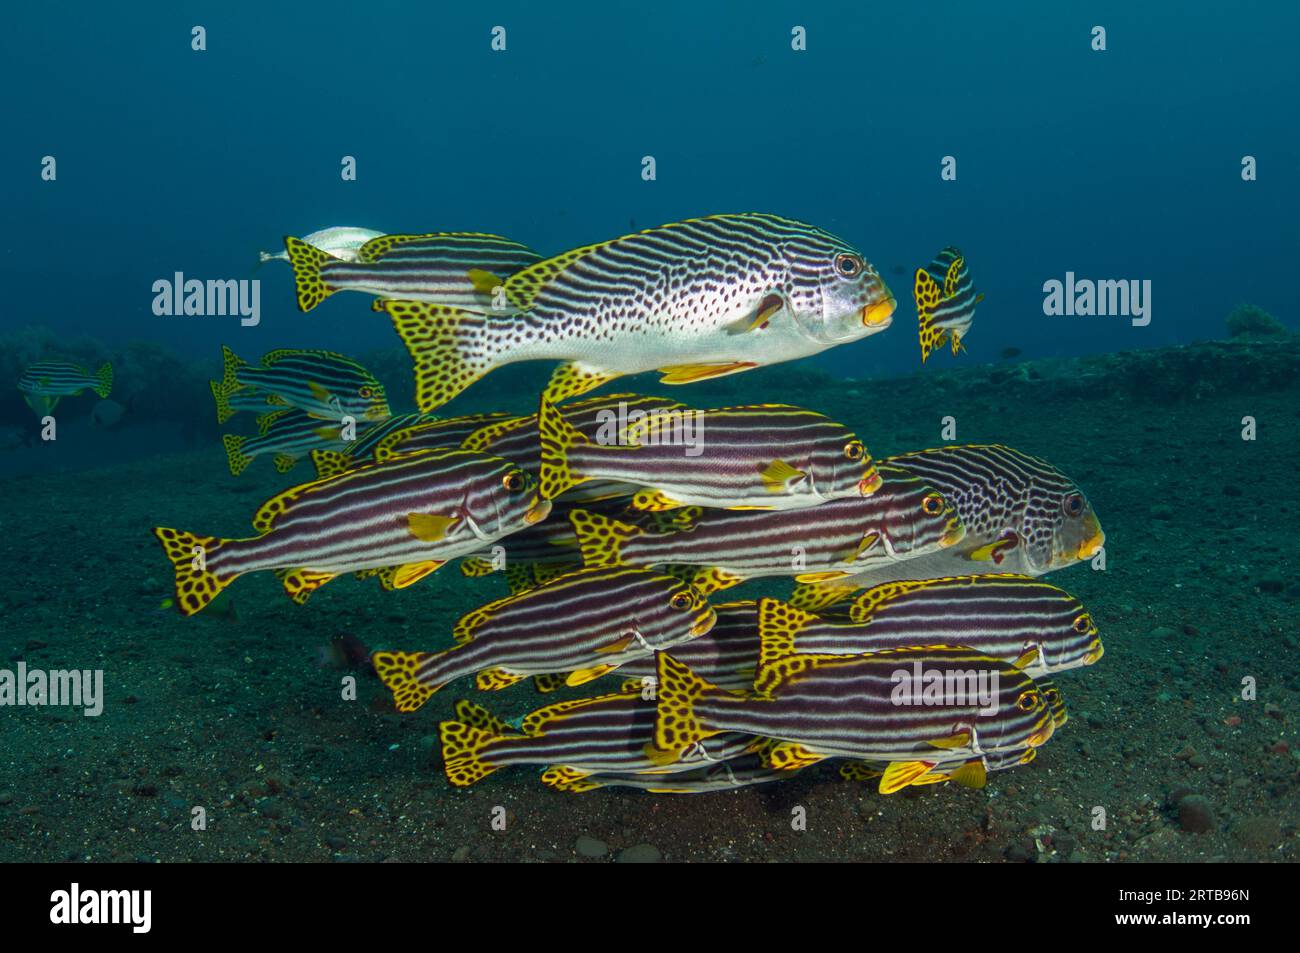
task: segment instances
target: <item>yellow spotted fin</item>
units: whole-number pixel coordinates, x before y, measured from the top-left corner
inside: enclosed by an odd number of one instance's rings
[[[918,333],[923,363],[927,360],[930,353],[942,344],[947,333],[944,329],[938,328],[933,324],[933,312],[941,300],[942,292],[934,278],[923,268],[918,268],[915,274],[914,289],[914,297],[918,313]]]
[[[444,721],[438,726],[445,772],[451,784],[460,787],[471,785],[501,767],[490,764],[481,756],[483,751],[498,735],[459,721]]]
[[[490,343],[491,328],[486,318],[452,307],[423,302],[380,299],[373,303],[374,310],[386,311],[413,360],[415,379],[415,398],[419,410],[428,412],[444,404],[496,366]]]
[[[584,394],[620,376],[618,372],[613,372],[580,362],[567,362],[558,366],[553,373],[543,393],[543,398],[552,403],[558,403],[568,398]]]
[[[549,766],[543,773],[541,779],[543,784],[556,790],[572,793],[583,793],[603,787],[600,783],[587,780],[589,774],[572,767],[562,766]]]
[[[309,312],[337,290],[329,285],[324,279],[321,273],[322,266],[339,260],[331,255],[293,236],[285,236],[284,242],[289,261],[293,269],[298,307],[304,312]]]
[[[578,445],[589,443],[588,439],[565,420],[560,411],[543,396],[540,403],[538,426],[541,447],[539,484],[542,496],[548,499],[554,499],[569,488],[584,481],[584,477],[574,472],[567,457],[572,448]]]
[[[217,596],[237,575],[220,577],[206,568],[206,562],[218,549],[233,541],[219,538],[200,536],[187,532],[165,527],[157,527],[152,530],[160,542],[168,559],[172,562],[175,574],[175,605],[184,616],[193,615],[211,603]]]
[[[222,438],[231,474],[237,476],[241,474],[253,460],[252,456],[243,452],[242,446],[246,438],[240,435],[226,434]]]
[[[719,734],[719,730],[711,728],[701,720],[698,709],[701,701],[713,694],[725,694],[719,689],[691,671],[689,667],[664,651],[657,654],[657,713],[653,746],[661,752],[676,753],[713,735]]]
[[[625,544],[644,534],[641,529],[585,510],[575,509],[570,512],[570,519],[579,543],[584,565],[588,567],[595,567],[619,565],[622,561],[622,552]]]
[[[97,395],[102,398],[106,398],[110,395],[113,384],[113,370],[110,362],[104,362],[95,373],[96,382],[94,389]]]
[[[209,385],[214,398],[218,423],[223,425],[236,411],[230,404],[230,396],[243,387],[238,380],[238,371],[246,364],[228,346],[222,345],[223,361],[222,381],[210,381]]]
[[[760,647],[758,662],[760,666],[796,652],[797,633],[816,621],[817,617],[791,605],[772,598],[760,598],[757,607],[757,625]]]
[[[373,653],[371,660],[377,674],[385,686],[392,691],[396,708],[399,712],[408,713],[419,709],[437,689],[431,685],[417,680],[415,673],[422,664],[434,656],[430,653],[390,652],[382,651]]]

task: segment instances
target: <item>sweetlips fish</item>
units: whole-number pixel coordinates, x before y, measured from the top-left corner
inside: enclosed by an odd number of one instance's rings
[[[487,315],[507,305],[499,290],[507,277],[543,259],[526,245],[495,235],[465,232],[383,235],[361,246],[352,260],[341,261],[317,248],[309,241],[286,236],[286,255],[294,270],[298,307],[306,313],[338,291],[355,291],[387,298],[434,303]]]
[[[349,447],[349,442],[343,439],[343,429],[340,424],[319,419],[297,408],[265,414],[258,419],[258,436],[227,434],[222,436],[231,475],[240,475],[257,456],[272,454],[276,472],[285,473],[292,469],[302,457],[316,450],[340,451]]]
[[[385,233],[371,229],[349,226],[331,226],[304,236],[301,241],[340,260],[352,262],[357,260],[359,251],[365,244],[373,239],[383,237]],[[272,260],[289,260],[289,254],[283,251],[275,253],[261,251],[259,255],[259,264]]]
[[[372,305],[388,313],[414,361],[417,405],[426,411],[437,407],[492,370],[509,363],[538,360],[562,361],[543,394],[552,404],[586,392],[620,376],[658,370],[665,384],[684,384],[804,357],[881,331],[890,325],[897,302],[875,269],[854,247],[818,228],[768,213],[714,215],[659,227],[573,250],[531,265],[505,279],[501,286],[509,311],[489,316],[441,303],[404,300],[397,294]]]
[[[967,335],[973,321],[976,307],[983,299],[984,294],[975,292],[964,257],[955,246],[947,246],[927,267],[917,269],[914,278],[914,296],[918,312],[919,340],[923,363],[927,360],[930,353],[950,338],[953,356],[964,350],[962,339]]]
[[[542,783],[554,789],[571,792],[582,792],[608,787],[634,788],[657,794],[693,794],[732,790],[751,785],[788,780],[800,773],[800,768],[781,769],[772,767],[762,754],[747,753],[723,760],[717,760],[694,768],[668,773],[630,773],[604,772],[589,774],[567,766],[551,766],[542,773]],[[760,739],[758,745],[767,743]]]
[[[524,764],[552,765],[542,779],[557,787],[562,777],[564,790],[584,790],[580,779],[596,772],[643,773],[652,778],[738,755],[759,745],[760,739],[738,733],[721,733],[669,760],[653,745],[657,704],[635,692],[619,692],[588,699],[565,701],[536,710],[524,718],[518,730],[471,703],[462,701],[456,706],[457,720],[442,722],[439,727],[445,773],[453,785],[466,786],[505,766]]]
[[[110,363],[105,362],[93,373],[79,365],[61,361],[41,361],[30,365],[22,372],[17,386],[27,404],[39,417],[51,413],[63,396],[77,396],[89,388],[102,398],[107,398],[111,392],[113,381],[113,371]]]
[[[1020,750],[1012,749],[1002,752],[987,752],[975,758],[939,762],[929,772],[915,777],[910,781],[911,785],[951,782],[960,786],[974,788],[984,788],[989,774],[1031,763],[1036,757],[1038,749],[1033,746]],[[864,781],[882,779],[889,769],[889,763],[877,762],[847,761],[840,766],[840,776],[847,780]],[[1038,678],[1035,682],[1052,713],[1054,729],[1059,729],[1069,720],[1061,692],[1050,679]]]
[[[761,576],[790,576],[805,582],[839,579],[878,565],[913,558],[959,543],[965,532],[953,506],[926,483],[895,468],[878,467],[882,485],[870,495],[834,500],[806,509],[744,512],[701,509],[699,516],[677,531],[658,533],[580,509],[569,513],[586,565],[625,564],[683,568],[694,585],[708,594]]]
[[[403,454],[427,450],[447,450],[459,448],[465,436],[492,421],[511,418],[507,413],[482,413],[453,418],[440,418],[431,413],[417,412],[393,416],[368,427],[344,453],[325,451],[314,452],[311,456],[320,476],[329,476],[360,464],[392,460]]]
[[[619,434],[656,414],[690,411],[682,403],[664,398],[627,394],[614,394],[567,403],[555,409],[566,425],[584,439],[595,443],[616,442]],[[470,434],[461,445],[463,449],[476,449],[510,459],[539,477],[542,471],[542,449],[538,414],[533,414],[493,422]],[[555,500],[561,497],[566,501],[592,501],[637,494],[641,486],[619,481],[588,480],[550,498]]]
[[[852,656],[794,653],[763,643],[754,690],[745,697],[722,690],[696,675],[666,652],[658,655],[656,746],[671,754],[727,730],[782,740],[768,754],[772,767],[808,765],[832,756],[889,763],[880,791],[887,794],[913,783],[941,763],[1042,746],[1055,729],[1052,709],[1033,680],[1013,665],[957,646],[921,646]]]
[[[1103,544],[1105,537],[1093,508],[1077,484],[1046,461],[1002,445],[958,445],[898,455],[883,461],[927,482],[953,504],[967,532],[959,546],[906,563],[872,567],[863,575],[797,587],[790,601],[798,607],[817,610],[836,603],[862,588],[893,580],[920,579],[978,573],[1015,573],[1035,577],[1093,557]]]
[[[377,651],[371,658],[376,672],[393,693],[398,711],[414,712],[435,692],[455,679],[477,673],[476,685],[483,690],[501,689],[536,673],[570,672],[566,683],[577,686],[613,670],[626,661],[707,633],[716,619],[705,598],[677,578],[644,570],[620,567],[612,569],[584,569],[561,576],[529,591],[500,599],[462,616],[452,633],[458,645],[441,653]]]
[[[553,499],[577,485],[593,480],[644,486],[632,498],[634,509],[667,510],[689,505],[742,510],[778,510],[804,508],[837,499],[870,496],[882,482],[862,441],[849,428],[820,414],[794,406],[771,404],[704,410],[678,409],[653,411],[634,424],[595,440],[568,423],[558,408],[543,397],[539,414],[541,457],[540,477],[544,495]]]
[[[366,427],[345,448],[336,450],[320,449],[312,450],[310,455],[318,478],[332,476],[358,465],[374,462],[375,449],[384,438],[395,432],[438,420],[434,415],[416,412],[391,416]],[[454,449],[453,445],[442,449]]]
[[[505,459],[460,450],[414,454],[386,463],[371,464],[291,488],[266,501],[252,518],[257,537],[234,539],[204,536],[161,526],[153,530],[176,569],[176,605],[185,616],[198,612],[237,577],[256,571],[275,571],[294,602],[304,602],[312,592],[340,574],[376,568],[387,572],[392,589],[412,584],[452,559],[487,546],[512,532],[544,519],[550,508],[531,476]]]
[[[885,583],[872,588],[852,602],[849,623],[829,621],[775,599],[759,599],[757,614],[758,642],[804,653],[848,655],[919,645],[959,645],[1015,665],[1032,678],[1094,663],[1103,656],[1103,646],[1091,616],[1074,596],[1048,583],[1025,576],[1002,574]]]
[[[295,407],[321,419],[338,420],[344,416],[352,416],[358,421],[371,422],[388,418],[390,412],[384,389],[371,372],[352,359],[336,353],[319,350],[281,349],[265,353],[259,365],[251,365],[240,359],[229,347],[223,346],[223,380],[209,382],[216,404],[218,422],[223,423],[236,412],[229,399],[237,394],[263,393],[275,398],[267,403]]]

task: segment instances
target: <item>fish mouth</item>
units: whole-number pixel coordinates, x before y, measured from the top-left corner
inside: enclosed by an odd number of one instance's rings
[[[1049,718],[1045,725],[1030,736],[1027,742],[1027,745],[1030,749],[1039,747],[1046,743],[1054,733],[1055,727],[1054,719]]]
[[[549,499],[539,498],[529,509],[524,516],[524,522],[528,525],[533,525],[543,520],[550,514],[552,507],[552,503]]]
[[[1105,535],[1099,525],[1097,525],[1095,531],[1078,546],[1077,553],[1078,559],[1081,561],[1090,559],[1100,551],[1104,543]]]
[[[1100,639],[1096,639],[1089,647],[1088,653],[1084,656],[1084,665],[1090,665],[1094,664],[1104,656],[1104,647]]]
[[[892,324],[892,316],[897,307],[897,301],[891,293],[887,298],[875,304],[864,307],[861,313],[863,326],[882,330]]]
[[[950,547],[961,541],[966,536],[966,530],[963,524],[959,521],[954,520],[949,525],[940,540],[941,546],[945,548]]]
[[[372,406],[364,413],[364,418],[371,421],[386,420],[390,415],[389,409],[384,406]]]
[[[883,484],[883,479],[874,467],[868,471],[858,483],[858,491],[860,496],[869,496],[878,490]]]
[[[716,623],[716,613],[711,611],[699,620],[691,627],[690,631],[691,637],[698,637],[706,634],[712,630]]]

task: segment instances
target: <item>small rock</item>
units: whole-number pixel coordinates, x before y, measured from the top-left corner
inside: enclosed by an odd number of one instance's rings
[[[1185,831],[1196,833],[1205,833],[1214,829],[1217,825],[1214,809],[1208,798],[1198,794],[1193,794],[1182,798],[1178,805],[1179,821],[1180,827]]]
[[[1167,626],[1159,626],[1149,631],[1148,638],[1157,639],[1164,639],[1175,638],[1179,635],[1178,631],[1171,627]]]
[[[606,856],[609,851],[606,843],[598,839],[584,835],[577,838],[575,849],[580,856],[590,858],[598,858]]]
[[[1151,517],[1155,519],[1168,520],[1172,518],[1174,514],[1173,507],[1168,504],[1160,503],[1152,506],[1149,511]]]
[[[662,856],[660,851],[651,844],[638,844],[620,851],[617,858],[619,863],[656,863],[660,861]]]

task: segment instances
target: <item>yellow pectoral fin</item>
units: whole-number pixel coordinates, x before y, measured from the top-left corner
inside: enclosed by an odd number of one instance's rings
[[[476,293],[489,298],[493,297],[497,289],[503,287],[503,281],[497,276],[483,269],[470,269],[467,275]]]
[[[967,762],[950,774],[948,779],[954,783],[964,787],[973,788],[983,788],[987,781],[987,771],[982,759],[977,759]]]
[[[308,387],[313,397],[324,403],[328,403],[332,398],[331,393],[323,386],[315,382],[309,382]]]
[[[1035,663],[1040,656],[1040,649],[1036,645],[1031,648],[1026,650],[1012,663],[1017,669],[1024,670]]]
[[[595,649],[596,653],[607,654],[613,654],[622,652],[628,648],[635,640],[634,635],[628,634],[611,643]]]
[[[435,514],[409,513],[408,518],[408,529],[414,537],[425,542],[436,542],[445,539],[449,528],[454,524],[459,521],[459,517],[451,517]]]
[[[406,564],[396,567],[389,580],[393,590],[406,588],[414,584],[440,568],[445,563],[441,561],[425,561],[417,563]]]
[[[600,665],[571,672],[565,680],[565,684],[570,687],[576,687],[587,683],[603,676],[614,670],[617,666],[611,665]]]
[[[781,493],[787,491],[790,483],[807,477],[805,472],[794,467],[783,460],[778,459],[773,461],[759,472],[765,489],[771,493]]]
[[[691,364],[666,366],[657,369],[664,375],[659,381],[664,384],[682,384],[715,378],[752,369],[758,366],[755,362],[732,362],[726,363]]]
[[[827,571],[821,572],[801,574],[794,577],[797,582],[802,583],[818,583],[836,580],[844,578],[851,574],[841,571]]]
[[[934,766],[934,763],[919,761],[895,762],[889,764],[880,780],[879,790],[881,794],[891,794],[910,785],[920,783],[922,778],[929,773]]]
[[[944,749],[954,749],[968,747],[971,741],[971,735],[969,731],[961,731],[945,738],[935,739],[928,742],[933,747]]]

